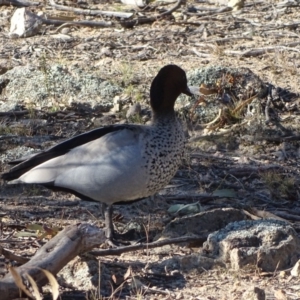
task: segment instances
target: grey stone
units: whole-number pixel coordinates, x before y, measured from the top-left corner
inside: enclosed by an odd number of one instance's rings
[[[140,103],[136,103],[132,105],[131,105],[127,111],[126,116],[127,119],[136,115],[140,115],[141,113],[141,107]]]
[[[206,68],[195,69],[187,73],[189,85],[194,86],[199,86],[203,85],[210,90],[216,90],[221,88],[225,91],[230,89],[230,93],[217,93],[217,91],[213,94],[205,96],[206,104],[205,106],[199,105],[194,106],[199,97],[195,97],[191,98],[183,95],[179,97],[179,102],[175,105],[180,108],[184,108],[188,111],[192,110],[194,115],[193,118],[205,123],[212,121],[218,114],[219,108],[231,104],[234,99],[242,100],[246,100],[253,96],[257,95],[258,98],[265,96],[267,92],[267,87],[261,79],[248,68],[232,68],[220,66],[210,66]]]
[[[90,257],[76,257],[63,268],[57,275],[57,279],[60,285],[65,286],[79,290],[97,290],[99,283],[99,275],[101,275],[103,281],[108,279],[107,276],[109,273],[103,264],[101,264],[101,271],[99,262],[95,259]]]
[[[209,235],[207,240],[204,244],[204,249],[209,253],[227,263],[234,269],[237,270],[248,265],[252,265],[258,267],[263,271],[270,272],[288,268],[294,265],[297,261],[300,250],[300,241],[294,229],[286,222],[275,220],[259,220],[255,221],[243,221],[231,223],[224,228],[216,232]]]
[[[228,224],[236,221],[243,220],[247,217],[239,210],[231,208],[225,208],[221,209],[216,209],[200,213],[193,215],[186,216],[181,218],[177,218],[169,223],[166,227],[162,233],[160,238],[170,238],[181,237],[187,235],[204,235],[209,233],[220,229],[224,227]]]
[[[53,98],[58,104],[65,101],[69,105],[72,103],[84,103],[89,105],[93,108],[101,109],[103,111],[108,111],[113,105],[113,97],[122,92],[121,88],[107,81],[102,79],[94,73],[88,73],[76,66],[69,68],[59,64],[51,65],[50,62],[46,62],[39,69],[31,66],[24,66],[16,67],[8,71],[4,74],[0,76],[0,80],[9,80],[9,83],[7,84],[4,96],[0,95],[0,111],[6,111],[14,109],[17,105],[23,102],[31,103],[35,108],[42,107],[51,107]]]

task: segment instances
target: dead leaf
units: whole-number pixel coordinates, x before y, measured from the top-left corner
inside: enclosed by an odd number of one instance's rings
[[[59,286],[57,281],[53,274],[48,271],[49,270],[41,269],[48,279],[49,282],[51,286],[53,298],[53,300],[57,300],[59,296]]]
[[[28,297],[33,298],[33,296],[24,284],[22,278],[14,267],[9,267],[9,270],[13,277],[17,286],[25,293]]]
[[[33,294],[36,300],[42,300],[41,296],[40,295],[38,287],[36,283],[32,277],[28,274],[25,275],[27,276],[29,283],[30,281],[31,286],[33,290]]]
[[[208,95],[217,94],[218,92],[218,90],[216,89],[211,89],[206,86],[207,85],[201,84],[201,85],[199,89],[200,93],[204,95]]]
[[[125,282],[129,277],[133,276],[132,275],[132,269],[130,265],[123,277],[124,279]]]

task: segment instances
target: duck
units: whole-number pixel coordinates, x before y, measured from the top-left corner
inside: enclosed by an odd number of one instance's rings
[[[130,203],[153,195],[167,185],[176,173],[181,163],[185,149],[186,139],[183,126],[174,109],[176,99],[182,94],[192,96],[195,92],[195,88],[188,86],[185,71],[177,65],[171,64],[161,68],[152,82],[150,89],[150,103],[152,110],[152,116],[150,124],[145,125],[133,124],[118,124],[101,127],[68,139],[50,148],[23,160],[17,160],[18,163],[7,172],[1,175],[2,179],[10,184],[38,184],[54,191],[61,191],[70,193],[84,200],[101,202],[104,214],[106,239],[110,240],[114,239],[115,235],[112,219],[113,204]]]

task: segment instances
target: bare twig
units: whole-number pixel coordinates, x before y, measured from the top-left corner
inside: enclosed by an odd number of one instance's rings
[[[232,8],[228,7],[222,7],[222,8],[211,10],[208,11],[204,13],[198,13],[184,12],[184,14],[191,16],[205,17],[219,14],[224,13],[231,11],[232,11]]]
[[[253,96],[239,104],[236,108],[232,110],[233,115],[234,114],[241,110],[242,109],[247,105],[253,101],[253,98],[254,100],[257,96],[257,94]]]
[[[30,2],[23,0],[0,0],[0,6],[8,6],[23,7],[38,6],[42,4],[39,2]]]
[[[271,101],[271,97],[272,96],[268,95],[266,104],[265,111],[266,124],[270,122],[270,118],[269,111]]]
[[[150,243],[144,243],[122,247],[110,249],[100,250],[91,251],[90,253],[97,256],[118,255],[128,252],[139,250],[154,248],[160,247],[165,245],[183,243],[187,243],[202,242],[206,241],[207,237],[207,235],[202,235],[204,236],[194,237],[184,237],[168,239],[161,240]]]
[[[295,135],[291,136],[273,136],[275,137],[269,136],[262,137],[256,138],[259,140],[265,140],[271,142],[280,142],[295,141],[299,141],[300,139],[300,135]]]
[[[271,211],[277,216],[283,218],[286,220],[293,221],[300,221],[300,216],[294,214],[290,214],[290,213],[282,211],[277,211],[277,210],[275,211]]]
[[[4,112],[0,112],[0,117],[7,116],[11,117],[14,116],[22,116],[28,114],[28,111],[26,110],[22,110],[24,111],[12,111]]]
[[[268,172],[274,170],[280,169],[281,167],[282,166],[274,165],[268,165],[270,166],[252,167],[234,168],[227,171],[228,174],[231,174],[235,176],[245,176],[253,174],[258,174],[264,172]]]
[[[66,26],[80,26],[95,27],[99,27],[101,28],[106,27],[110,27],[112,26],[112,22],[105,22],[87,21],[79,21],[67,22],[60,20],[53,20],[41,18],[43,24],[50,25],[64,25],[64,27],[66,23]]]
[[[70,11],[75,13],[76,14],[89,15],[98,16],[102,15],[110,17],[127,18],[128,18],[132,17],[133,13],[118,12],[110,11],[92,10],[82,9],[71,7],[66,6],[62,5],[59,5],[54,2],[54,0],[49,0],[50,5],[58,10],[65,11]]]
[[[2,247],[0,247],[0,254],[1,254],[7,259],[15,261],[21,264],[24,264],[28,262],[30,260],[27,258],[25,258],[21,256],[18,256],[7,250]]]
[[[145,17],[134,19],[136,20],[124,21],[120,22],[121,25],[126,28],[131,28],[137,25],[146,24],[154,22],[164,17],[165,16],[169,15],[180,7],[183,1],[184,0],[178,0],[174,6],[168,10],[158,15],[151,17]]]
[[[267,53],[271,53],[280,50],[286,50],[300,52],[298,49],[290,48],[293,47],[298,46],[300,43],[300,41],[296,41],[298,42],[292,42],[285,45],[272,46],[263,48],[256,48],[248,50],[242,52],[240,51],[234,51],[228,50],[224,51],[224,53],[232,55],[239,55],[243,57],[257,56],[262,55]]]

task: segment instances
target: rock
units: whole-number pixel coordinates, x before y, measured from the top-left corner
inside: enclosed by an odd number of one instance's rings
[[[201,273],[205,270],[208,270],[214,267],[216,263],[217,262],[213,259],[199,255],[200,254],[191,254],[193,255],[188,255],[180,257],[178,259],[180,267],[181,270],[186,273],[193,271],[197,271],[197,272]]]
[[[16,67],[8,71],[4,74],[0,76],[0,83],[4,80],[10,80],[5,89],[6,102],[0,101],[0,111],[6,111],[13,110],[19,104],[29,99],[35,108],[51,106],[51,101],[54,97],[58,103],[63,101],[69,105],[78,103],[82,103],[94,109],[105,112],[109,111],[113,104],[113,98],[122,91],[121,88],[101,78],[94,73],[89,73],[77,66],[66,67],[59,64],[52,64],[46,60],[40,68],[34,67],[29,65]]]
[[[300,271],[300,260],[298,260],[296,264],[294,266],[291,271],[291,275],[295,277],[299,277]]]
[[[85,291],[97,290],[100,281],[101,285],[103,291],[110,280],[109,272],[106,268],[104,264],[100,265],[98,261],[94,258],[87,255],[83,255],[82,257],[76,257],[63,268],[57,275],[57,280],[61,286],[66,286],[78,290],[87,290]],[[99,280],[99,275],[101,275],[101,280]],[[98,269],[101,268],[101,270]]]
[[[16,9],[11,19],[11,23],[9,35],[10,38],[13,38],[28,37],[36,35],[39,31],[42,25],[42,19],[37,15],[31,12],[29,8],[23,7],[24,8],[20,8]]]
[[[251,287],[250,289],[243,293],[242,298],[242,300],[265,300],[265,292],[264,290],[257,287]]]
[[[141,112],[141,107],[140,103],[136,103],[132,105],[131,105],[127,111],[126,116],[127,119],[136,115],[140,116]]]
[[[297,260],[297,254],[300,250],[300,241],[294,229],[286,222],[275,220],[258,220],[256,221],[243,221],[231,223],[224,228],[216,232],[209,235],[207,241],[203,247],[206,251],[215,256],[219,257],[224,263],[228,263],[233,269],[238,270],[248,265],[252,265],[257,267],[266,272],[271,272],[288,268],[295,264]]]
[[[205,86],[207,93],[204,98],[205,98],[206,105],[195,105],[199,97],[189,97],[181,95],[175,105],[180,109],[184,109],[189,111],[193,111],[193,119],[197,119],[202,123],[206,123],[215,119],[219,112],[219,109],[232,105],[237,100],[246,100],[256,95],[258,99],[266,96],[268,89],[265,83],[254,73],[248,68],[234,68],[219,66],[210,66],[206,68],[195,69],[187,73],[188,82],[192,86]]]
[[[64,34],[69,34],[71,30],[70,27],[65,27],[61,29],[61,33]]]
[[[246,219],[246,216],[239,210],[231,208],[225,208],[221,209],[216,209],[204,212],[199,213],[194,215],[177,218],[169,223],[161,234],[160,238],[170,238],[181,237],[187,235],[204,235],[209,233],[220,229],[224,227],[229,223],[238,221]]]

